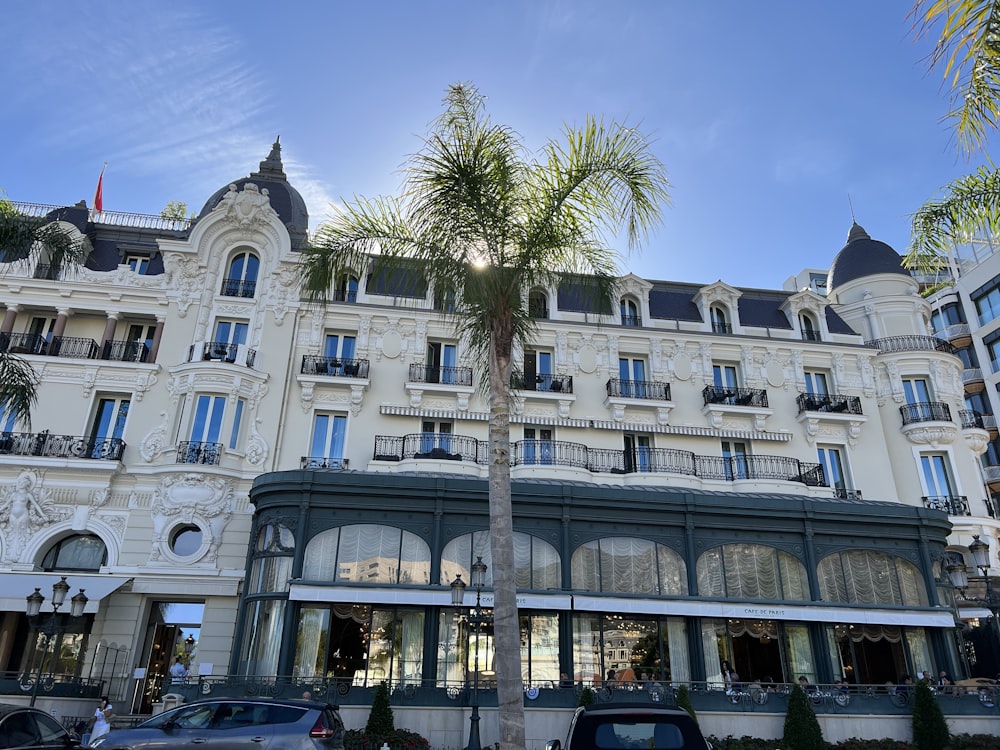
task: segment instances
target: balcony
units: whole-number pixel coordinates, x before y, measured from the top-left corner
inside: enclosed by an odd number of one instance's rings
[[[959,420],[962,429],[986,429],[984,422],[984,417],[977,412],[970,410],[958,410]]]
[[[101,357],[103,360],[137,362],[148,362],[150,351],[145,343],[138,341],[114,340],[105,343]]]
[[[952,422],[949,404],[941,402],[920,402],[899,406],[903,425],[933,421]]]
[[[867,342],[868,346],[878,349],[881,354],[921,351],[935,351],[955,355],[956,351],[954,346],[949,342],[933,336],[911,335],[907,336],[899,336],[877,339]]]
[[[768,408],[768,400],[766,391],[762,389],[741,388],[722,386],[706,386],[703,390],[703,398],[705,406],[714,405],[739,406],[762,408]]]
[[[961,373],[961,380],[964,388],[968,391],[982,391],[985,387],[985,380],[982,369],[978,367],[964,369]]]
[[[834,488],[834,497],[838,499],[857,500],[863,500],[862,493],[860,490],[855,489],[841,488]]]
[[[799,415],[805,412],[814,412],[836,414],[863,415],[860,397],[835,394],[823,394],[801,393],[796,400]]]
[[[224,278],[220,292],[221,296],[245,298],[254,298],[256,287],[256,280],[246,280],[238,278]]]
[[[661,401],[671,401],[670,383],[655,381],[623,380],[618,378],[610,378],[606,385],[608,398],[639,399]]]
[[[971,342],[971,333],[969,323],[957,323],[946,326],[936,333],[937,337],[944,339],[956,346],[961,346]]]
[[[300,458],[300,468],[314,470],[328,470],[339,471],[348,470],[349,460],[345,458],[336,458],[317,456],[305,456]]]
[[[416,363],[410,365],[408,381],[414,383],[452,385],[471,387],[472,383],[472,368],[468,367],[428,365]]]
[[[149,348],[143,342],[121,340],[107,341],[102,348],[94,339],[67,336],[51,337],[30,333],[0,334],[0,351],[16,354],[29,354],[78,359],[99,359],[115,361],[148,362]]]
[[[801,332],[803,341],[817,342],[822,341],[821,332],[817,330],[811,329],[803,329]]]
[[[536,374],[532,377],[526,378],[521,372],[513,372],[511,378],[511,387],[517,390],[554,393],[573,394],[573,376],[546,374]]]
[[[727,323],[713,322],[711,326],[711,329],[713,333],[730,335],[733,332],[732,325]]]
[[[943,511],[953,516],[972,516],[969,506],[968,501],[966,496],[948,496],[923,496],[922,499],[925,507],[930,509]]]
[[[84,436],[55,435],[47,432],[35,433],[25,433],[3,432],[0,436],[0,455],[30,456],[41,457],[91,459],[97,460],[120,461],[125,448],[125,442],[119,438],[96,439]]]
[[[822,465],[782,456],[754,455],[728,457],[700,456],[688,451],[663,448],[637,448],[630,451],[591,447],[575,442],[537,439],[511,442],[511,466],[564,467],[581,469],[596,474],[620,474],[651,473],[695,477],[711,480],[769,480],[788,481],[816,487],[827,486]],[[373,456],[375,461],[398,462],[404,460],[431,460],[460,462],[486,466],[489,454],[488,441],[465,436],[434,433],[417,433],[403,436],[376,436]]]
[[[437,433],[416,433],[403,436],[375,436],[374,460],[380,461],[423,460],[455,461],[486,465],[488,456],[488,443],[469,436]]]
[[[193,344],[189,349],[188,362],[201,361],[217,361],[246,366],[253,368],[257,351],[240,344],[218,341],[209,341]]]
[[[620,317],[622,327],[641,327],[641,318],[636,315],[632,315],[622,314]]]
[[[358,294],[357,290],[350,290],[341,288],[334,291],[332,297],[332,301],[337,302],[356,303]]]
[[[211,442],[191,441],[186,441],[178,443],[176,454],[176,463],[186,464],[219,465],[223,450],[223,444]]]
[[[368,378],[369,372],[369,359],[349,359],[311,355],[303,355],[301,369],[301,373],[307,375],[315,375],[350,378]]]

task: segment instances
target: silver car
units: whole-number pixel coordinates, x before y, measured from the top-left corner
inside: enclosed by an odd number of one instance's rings
[[[109,734],[92,742],[88,747],[104,750],[166,750],[195,744],[219,750],[344,750],[344,724],[336,707],[322,703],[300,700],[247,699],[213,699],[186,704],[158,715],[132,728],[112,730]]]

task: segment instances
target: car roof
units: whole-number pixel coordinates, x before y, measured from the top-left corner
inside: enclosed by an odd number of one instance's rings
[[[0,718],[14,712],[24,710],[29,710],[37,712],[47,713],[39,709],[21,704],[0,703]]]
[[[178,705],[171,710],[199,704],[233,702],[257,704],[293,706],[303,708],[322,709],[328,707],[339,711],[339,706],[320,701],[316,701],[297,699],[287,699],[260,697],[244,697],[226,696],[212,697],[208,696]]]
[[[690,717],[689,713],[682,709],[664,706],[646,702],[622,702],[621,703],[595,704],[582,707],[582,713],[587,714],[616,713],[624,714],[639,713],[665,715],[682,715]]]

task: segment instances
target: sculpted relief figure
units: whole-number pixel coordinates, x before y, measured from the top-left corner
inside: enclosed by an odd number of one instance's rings
[[[0,502],[0,523],[5,529],[8,543],[5,550],[5,559],[13,560],[18,557],[35,531],[50,520],[50,514],[45,507],[51,503],[48,494],[40,486],[40,480],[34,472],[23,469],[15,480],[13,487],[7,490]]]

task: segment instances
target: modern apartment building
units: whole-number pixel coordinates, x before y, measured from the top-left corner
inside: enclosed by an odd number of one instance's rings
[[[376,260],[337,281],[327,308],[303,301],[296,266],[307,236],[306,205],[284,174],[277,142],[257,171],[218,190],[192,221],[18,203],[20,211],[59,221],[91,249],[85,268],[60,272],[0,247],[0,348],[30,360],[41,380],[31,427],[0,421],[0,556],[5,595],[0,623],[0,655],[8,692],[41,691],[50,698],[103,689],[139,713],[160,701],[168,665],[181,655],[204,695],[235,683],[258,690],[335,691],[347,705],[382,680],[448,706],[477,669],[488,688],[493,645],[489,627],[473,634],[451,606],[450,584],[480,557],[489,566],[483,604],[490,606],[486,407],[479,364],[448,318],[451,301],[412,273],[386,272]],[[827,272],[803,272],[781,291],[623,277],[613,313],[594,308],[569,277],[558,287],[526,290],[538,335],[519,353],[511,439],[515,538],[524,678],[529,700],[564,680],[600,686],[611,670],[664,682],[721,683],[720,662],[728,659],[745,679],[883,683],[926,668],[964,675],[998,671],[990,640],[962,637],[956,616],[975,624],[984,611],[956,601],[944,567],[964,555],[976,535],[997,550],[998,528],[977,457],[990,451],[996,427],[966,392],[968,366],[954,337],[929,334],[943,307],[922,297],[896,252],[855,225]],[[46,636],[25,614],[25,597],[37,588],[46,596],[61,577],[88,597],[85,614]]]

